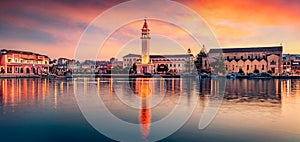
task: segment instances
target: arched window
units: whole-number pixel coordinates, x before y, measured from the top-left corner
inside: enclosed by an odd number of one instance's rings
[[[270,64],[272,65],[276,65],[276,63],[273,59]]]

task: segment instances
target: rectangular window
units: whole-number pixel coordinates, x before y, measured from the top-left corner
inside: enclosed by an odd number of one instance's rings
[[[170,67],[172,67],[172,64],[170,64]]]
[[[180,64],[178,64],[178,67],[180,67]]]
[[[236,56],[234,56],[234,59],[236,59]]]
[[[247,65],[247,70],[249,70],[249,65]]]
[[[227,60],[229,60],[229,56],[227,56]]]
[[[176,67],[176,64],[174,64],[174,67]]]
[[[16,64],[18,61],[18,59],[16,57],[15,60]]]
[[[241,56],[241,59],[243,59],[243,56]]]
[[[262,70],[264,70],[264,65],[262,65]]]
[[[8,62],[11,62],[11,59],[8,59]]]

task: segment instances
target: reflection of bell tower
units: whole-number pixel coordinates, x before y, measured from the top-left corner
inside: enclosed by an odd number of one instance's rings
[[[141,128],[142,137],[147,138],[148,135],[150,130],[151,118],[151,111],[149,102],[149,98],[148,98],[151,92],[151,90],[149,86],[149,80],[147,79],[141,79],[140,82],[136,82],[140,85],[139,95],[140,99],[140,106],[139,121]]]
[[[149,63],[149,59],[150,45],[150,35],[149,37],[150,33],[149,34],[150,30],[148,27],[148,25],[146,19],[144,19],[144,24],[141,30],[142,31],[141,35],[142,45],[142,64],[147,64]]]

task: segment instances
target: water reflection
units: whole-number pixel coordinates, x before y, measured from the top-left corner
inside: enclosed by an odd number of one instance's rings
[[[59,100],[58,101],[58,96],[61,95],[66,95],[70,93],[71,93],[69,89],[71,88],[70,83],[65,81],[66,80],[54,80],[56,81],[45,79],[37,79],[31,78],[27,79],[25,78],[23,79],[1,79],[0,82],[0,93],[1,91],[0,98],[0,102],[1,100],[0,106],[3,106],[3,110],[2,113],[4,114],[8,112],[15,112],[15,108],[23,108],[21,107],[27,108],[34,107],[37,105],[50,105],[50,107],[55,108],[56,108]]]
[[[60,80],[36,79],[0,79],[1,105],[4,106],[11,106],[12,108],[18,104],[23,104],[32,105],[33,103],[45,100],[48,95],[53,95],[53,108],[57,105],[59,95],[71,94],[74,90],[72,81]],[[299,80],[256,80],[238,79],[236,80],[226,80],[226,88],[224,97],[226,100],[240,102],[249,102],[253,101],[277,103],[282,103],[281,99],[281,95],[284,94],[288,97],[293,95],[300,94],[300,89]],[[219,89],[218,81],[214,80],[206,79],[199,80],[195,79],[167,79],[161,78],[159,79],[135,79],[130,81],[130,88],[136,95],[140,96],[142,102],[146,104],[149,103],[145,96],[149,96],[153,92],[158,92],[165,93],[168,95],[173,95],[180,94],[183,90],[188,94],[196,89],[199,95],[203,97],[215,94],[214,91]],[[96,91],[100,93],[107,90],[109,95],[114,95],[113,80],[111,79],[95,79],[99,84]],[[84,77],[83,82],[84,90],[87,92],[90,79]],[[128,91],[128,88],[123,88],[123,91]]]
[[[140,98],[140,106],[139,117],[139,121],[141,128],[141,133],[144,138],[147,138],[148,134],[149,136],[151,121],[151,111],[149,103],[150,103],[149,97],[151,94],[151,89],[149,83],[149,79],[133,79],[131,82],[131,86],[134,91],[135,89],[135,91]]]
[[[115,87],[113,78],[107,79],[101,78],[75,78],[72,80],[59,80],[37,79],[0,79],[0,107],[1,115],[6,115],[10,113],[20,113],[25,110],[45,110],[46,114],[48,109],[58,110],[67,105],[71,102],[76,103],[73,92],[79,86],[87,95],[90,92],[95,92],[104,98],[105,103],[110,106],[115,115],[121,119],[131,122],[140,124],[140,133],[146,139],[150,133],[151,123],[161,119],[169,113],[177,103],[179,95],[184,95],[187,102],[184,107],[188,107],[190,101],[193,101],[192,93],[200,96],[199,105],[195,110],[201,114],[200,109],[204,108],[208,98],[218,94],[218,91],[221,85],[219,80],[202,79],[200,80],[191,78],[189,79],[176,78],[170,79],[165,78],[153,79],[133,79],[125,83],[129,83],[128,88],[119,81]],[[225,93],[223,103],[220,110],[219,116],[222,116],[222,120],[228,122],[233,121],[238,122],[246,118],[250,117],[244,125],[249,124],[260,127],[265,126],[264,129],[271,130],[275,129],[286,130],[283,132],[300,133],[300,127],[294,127],[300,125],[298,118],[300,117],[300,80],[293,79],[287,80],[279,80],[275,79],[265,80],[257,80],[237,79],[235,80],[226,80]],[[130,107],[126,106],[121,102],[117,103],[116,91],[116,87],[120,87],[123,93],[123,98],[130,100],[134,97],[139,97],[139,110],[130,110]],[[163,96],[165,96],[164,100],[156,108],[150,108],[151,101],[150,97]],[[68,111],[74,111],[74,108],[68,108]],[[197,125],[197,122],[192,124]]]

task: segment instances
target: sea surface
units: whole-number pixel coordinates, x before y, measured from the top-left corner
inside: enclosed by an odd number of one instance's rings
[[[187,116],[187,112],[191,112],[191,116],[189,116],[180,128],[170,135],[165,136],[161,141],[229,141],[279,141],[300,142],[300,80],[294,79],[285,80],[275,79],[208,79],[188,78],[139,78],[135,79],[103,78],[44,79],[38,78],[20,78],[18,79],[0,79],[0,141],[114,141],[105,134],[97,131],[117,124],[109,123],[102,127],[97,127],[90,121],[107,121],[109,120],[93,119],[93,115],[87,116],[88,112],[99,112],[100,117],[104,115],[104,110],[108,110],[112,115],[122,121],[139,126],[138,131],[131,131],[124,127],[115,128],[126,132],[116,135],[139,137],[144,141],[153,141],[153,133],[161,133],[154,128],[154,123],[159,122],[170,114],[175,113],[178,117],[173,119],[182,122],[183,118]],[[199,129],[199,121],[206,113],[208,107],[212,104],[217,111],[204,129]],[[106,106],[101,108],[88,106],[79,98],[97,98],[93,102],[101,102]],[[177,106],[182,111],[175,112]],[[162,124],[167,127],[171,124]]]

